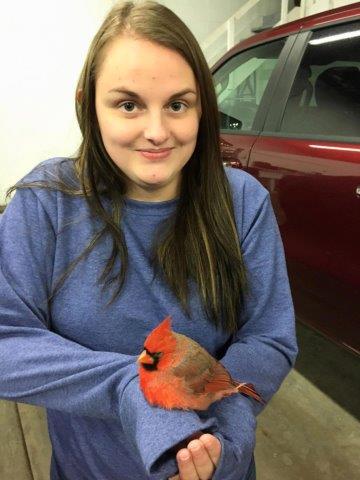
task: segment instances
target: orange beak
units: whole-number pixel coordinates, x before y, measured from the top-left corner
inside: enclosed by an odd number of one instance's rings
[[[152,364],[154,363],[154,359],[145,351],[147,350],[143,350],[143,351],[140,355],[137,360],[137,363],[142,364]]]

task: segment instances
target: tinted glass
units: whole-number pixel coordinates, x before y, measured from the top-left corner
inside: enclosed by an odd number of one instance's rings
[[[218,100],[218,104],[220,112],[220,119],[221,131],[225,133],[231,133],[239,131],[252,131],[254,120],[266,87],[277,62],[282,49],[285,43],[286,39],[282,39],[270,43],[253,48],[239,54],[231,59],[215,73],[213,77]]]
[[[356,140],[356,137],[360,137],[360,21],[320,30],[314,32],[309,42],[294,82],[285,110],[280,129],[283,132],[312,136],[339,137],[350,137]]]

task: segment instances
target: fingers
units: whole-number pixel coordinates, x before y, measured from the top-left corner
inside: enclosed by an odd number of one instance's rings
[[[181,480],[199,480],[195,466],[194,461],[193,463],[192,457],[188,449],[180,449],[176,456],[177,461],[179,470],[179,476]]]
[[[177,458],[179,469],[180,480],[208,480],[212,477],[215,467],[205,447],[201,441],[197,440],[193,440],[188,445],[188,449],[183,449],[178,452]]]
[[[169,479],[170,480],[210,480],[219,461],[221,454],[221,443],[218,438],[210,434],[203,434],[198,439],[194,439],[189,442],[186,448],[181,448],[178,452],[176,456],[179,470],[179,474]]]
[[[191,440],[200,438],[203,434],[203,432],[202,431],[198,431],[189,437],[184,440],[180,442],[175,446],[172,449],[175,455],[181,449],[186,449],[188,445]]]
[[[209,434],[206,433],[201,436],[199,440],[202,442],[210,458],[215,466],[217,466],[219,462],[221,454],[221,443],[219,439],[213,435]]]

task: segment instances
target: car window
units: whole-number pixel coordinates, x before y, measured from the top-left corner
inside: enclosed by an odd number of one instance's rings
[[[251,131],[253,126],[254,120],[267,84],[276,65],[282,49],[286,41],[286,38],[252,48],[239,54],[232,58],[214,74],[213,78],[218,101],[218,105],[220,113],[220,125],[222,133],[231,133],[239,131]]]
[[[321,29],[313,32],[308,44],[293,84],[280,126],[280,131],[292,134],[299,134],[308,136],[334,138],[343,137],[360,138],[360,22],[354,22],[347,24]]]

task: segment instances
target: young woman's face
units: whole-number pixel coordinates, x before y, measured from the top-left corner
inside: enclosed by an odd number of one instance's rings
[[[200,97],[193,71],[180,54],[150,41],[128,37],[119,37],[106,47],[105,56],[96,80],[96,111],[103,142],[110,157],[128,178],[127,196],[136,200],[153,201],[165,201],[176,197],[179,193],[181,171],[190,158],[195,148],[201,112]],[[144,151],[171,149],[165,157],[149,158]]]

